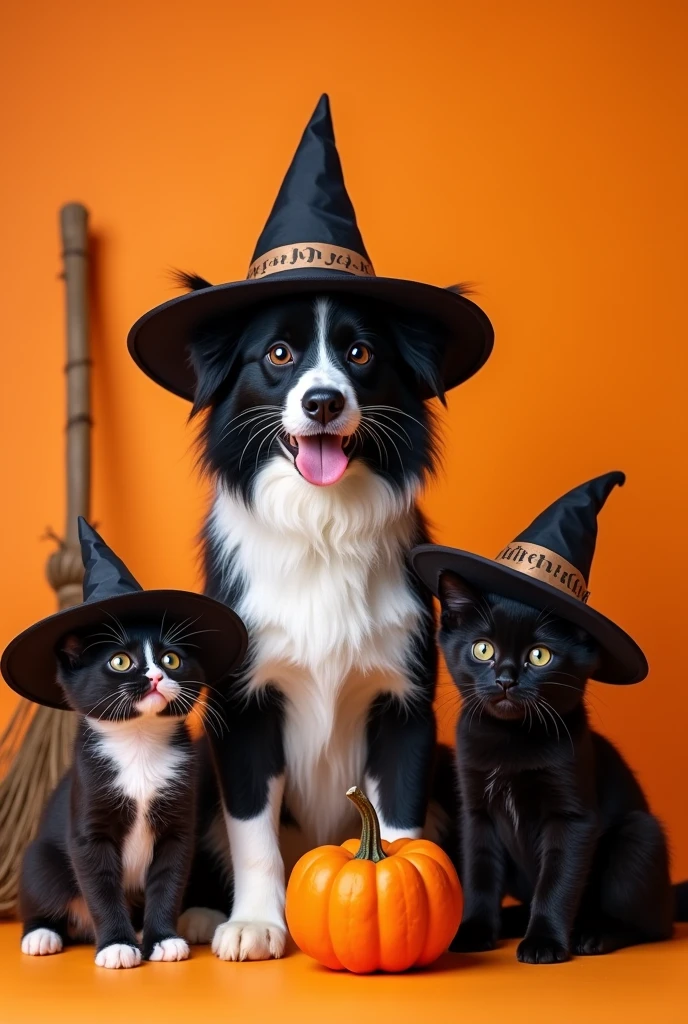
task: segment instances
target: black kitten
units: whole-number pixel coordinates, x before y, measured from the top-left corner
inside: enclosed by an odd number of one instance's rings
[[[522,902],[528,915],[525,935],[517,949],[518,960],[528,963],[554,963],[566,961],[572,953],[591,956],[634,944],[668,939],[672,932],[673,901],[665,836],[633,774],[612,744],[589,728],[584,701],[586,682],[595,669],[597,655],[594,641],[581,629],[516,601],[477,593],[453,573],[441,577],[442,622],[439,639],[451,674],[463,698],[457,732],[464,917],[452,949],[468,952],[494,949],[500,933],[500,905],[506,893]]]
[[[188,944],[177,935],[177,919],[193,853],[194,827],[195,765],[192,743],[185,720],[196,704],[204,679],[200,664],[180,641],[180,630],[142,625],[124,627],[106,624],[94,634],[66,636],[57,652],[58,678],[70,704],[80,717],[72,765],[48,803],[36,838],[24,855],[19,899],[23,924],[22,952],[37,955],[60,952],[67,937],[96,942],[96,965],[111,968],[136,966],[143,957],[153,960],[179,960],[188,957]],[[131,913],[143,901],[143,935],[140,949]]]

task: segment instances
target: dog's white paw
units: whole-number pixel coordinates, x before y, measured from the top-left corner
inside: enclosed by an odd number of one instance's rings
[[[51,955],[61,952],[63,948],[63,941],[59,934],[47,928],[38,928],[26,934],[22,939],[21,946],[22,953],[33,956]]]
[[[111,969],[128,968],[132,968],[138,966],[141,962],[141,951],[136,947],[125,944],[113,944],[102,949],[96,954],[95,961],[97,966]]]
[[[183,938],[177,937],[172,937],[156,943],[149,957],[149,961],[175,962],[188,959],[189,955],[189,947],[187,943]]]
[[[212,944],[212,950],[222,960],[240,961],[249,960],[262,960],[282,957],[286,942],[286,929],[272,923],[241,921],[230,920],[222,924],[216,929]]]
[[[226,921],[226,915],[216,910],[202,907],[191,907],[184,912],[178,920],[178,933],[191,945],[197,945],[210,944],[217,928]]]

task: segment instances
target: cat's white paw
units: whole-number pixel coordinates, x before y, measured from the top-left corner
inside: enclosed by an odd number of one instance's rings
[[[210,944],[217,928],[227,920],[226,915],[216,910],[203,907],[190,907],[182,914],[178,922],[178,932],[191,945],[197,945]]]
[[[141,962],[141,951],[136,947],[125,944],[113,944],[102,949],[96,954],[95,961],[97,966],[111,969],[130,968],[138,966]]]
[[[149,957],[149,961],[168,962],[181,961],[189,958],[189,947],[187,943],[183,938],[177,937],[167,938],[154,945]]]
[[[212,944],[212,950],[222,960],[240,961],[249,960],[261,960],[283,957],[286,941],[286,929],[272,923],[237,921],[230,920],[222,924],[216,929]]]
[[[22,953],[33,956],[51,955],[61,952],[63,948],[63,941],[59,934],[47,928],[38,928],[26,934],[22,939],[21,946]]]

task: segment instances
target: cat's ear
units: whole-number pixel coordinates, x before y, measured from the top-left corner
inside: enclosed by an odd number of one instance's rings
[[[66,668],[74,668],[79,664],[83,650],[83,645],[80,639],[74,635],[68,635],[63,638],[58,646],[56,653],[59,661]]]
[[[478,595],[463,578],[452,572],[445,571],[441,575],[439,581],[439,595],[443,614],[447,614],[453,617],[461,617],[468,611],[476,605],[479,599]]]
[[[219,328],[209,330],[197,337],[190,345],[190,359],[197,381],[190,419],[212,403],[220,390],[231,385],[231,375],[236,371],[239,361],[239,340],[240,329]]]

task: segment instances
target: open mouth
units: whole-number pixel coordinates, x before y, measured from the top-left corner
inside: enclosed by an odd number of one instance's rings
[[[347,467],[356,442],[352,435],[341,435],[320,433],[311,435],[284,435],[283,440],[284,447],[292,454],[297,469],[303,478],[314,485],[325,486],[335,483],[342,477]]]

